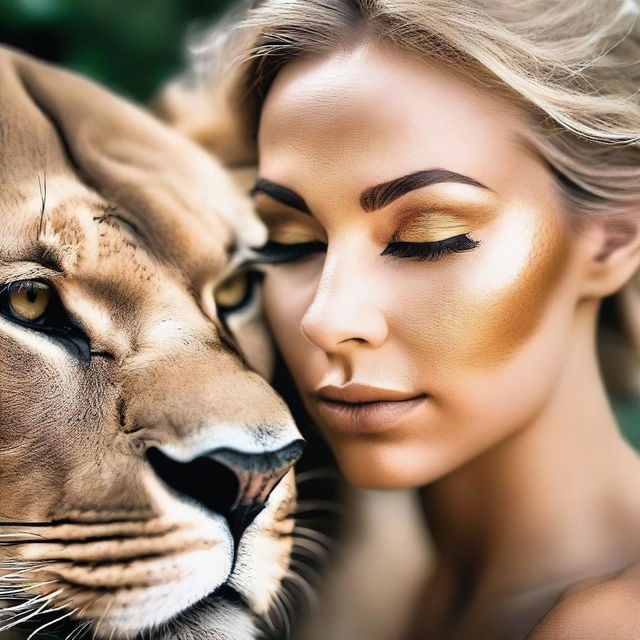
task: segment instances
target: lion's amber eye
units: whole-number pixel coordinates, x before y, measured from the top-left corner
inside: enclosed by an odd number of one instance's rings
[[[242,305],[245,301],[249,292],[251,286],[249,275],[245,272],[231,276],[220,284],[215,291],[214,296],[217,307],[223,310],[229,310]]]
[[[90,359],[92,355],[90,340],[79,325],[67,312],[53,284],[38,280],[22,280],[7,283],[0,287],[0,322],[8,320],[22,326],[28,330],[40,332],[70,348],[74,353],[84,360]],[[107,353],[98,351],[95,355],[104,355]]]
[[[21,318],[28,321],[34,321],[39,319],[46,312],[51,300],[51,287],[45,283],[34,281],[26,281],[21,283],[9,292],[9,300],[14,313]]]

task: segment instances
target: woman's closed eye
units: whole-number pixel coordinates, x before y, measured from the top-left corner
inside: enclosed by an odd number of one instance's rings
[[[319,225],[315,224],[310,225],[306,215],[299,214],[289,215],[273,212],[261,212],[260,216],[268,229],[268,242],[255,250],[259,257],[255,262],[262,263],[285,263],[300,260],[313,254],[326,252],[326,245],[324,239],[324,233]]]
[[[264,245],[254,251],[260,255],[256,262],[261,263],[285,263],[297,261],[314,254],[326,252],[327,244],[320,241],[311,241],[295,243],[285,243],[270,240]]]
[[[387,246],[381,254],[401,258],[414,259],[420,261],[434,261],[453,253],[466,252],[478,246],[480,242],[469,238],[469,231],[479,226],[477,220],[471,225],[467,220],[468,214],[461,219],[454,213],[448,213],[446,209],[433,207],[432,209],[419,207],[414,209],[409,209],[405,214],[405,218],[393,234]]]
[[[401,258],[412,258],[421,261],[432,261],[437,260],[449,254],[468,251],[478,246],[481,242],[472,239],[466,234],[460,234],[452,237],[432,242],[402,242],[394,241],[390,242],[381,255],[389,255]]]
[[[380,255],[422,261],[435,261],[449,254],[468,251],[478,246],[480,242],[472,239],[466,234],[460,234],[449,238],[430,242],[403,242],[392,240]],[[327,243],[319,241],[311,241],[299,243],[284,243],[270,240],[262,247],[256,250],[259,255],[257,262],[274,263],[288,263],[303,259],[314,254],[326,252]]]

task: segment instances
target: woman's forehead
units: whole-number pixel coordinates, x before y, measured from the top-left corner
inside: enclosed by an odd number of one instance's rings
[[[517,109],[503,97],[499,96],[441,62],[434,60],[419,59],[408,53],[370,42],[366,42],[347,51],[339,50],[320,56],[308,56],[287,64],[277,75],[265,101],[263,116],[272,112],[276,103],[280,116],[320,115],[331,121],[341,120],[353,113],[355,109],[372,117],[384,107],[404,108],[411,115],[411,104],[430,116],[438,106],[444,113],[452,111],[452,116],[462,116],[468,119],[477,113],[490,113],[502,118],[509,116],[517,121]]]
[[[427,64],[401,53],[364,45],[349,52],[337,52],[321,58],[308,58],[289,64],[277,77],[264,105],[259,135],[261,174],[274,180],[290,180],[302,175],[315,181],[343,181],[348,177],[355,190],[420,171],[439,169],[464,174],[492,188],[499,188],[506,171],[533,160],[518,141],[519,134],[527,124],[524,115],[506,99],[480,94],[476,83],[468,82],[441,65]]]

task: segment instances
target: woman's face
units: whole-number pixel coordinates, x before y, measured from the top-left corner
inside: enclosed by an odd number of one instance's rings
[[[259,130],[260,179],[254,191],[256,207],[269,228],[269,256],[278,262],[266,267],[265,308],[270,327],[309,412],[333,450],[348,480],[363,486],[392,488],[423,485],[458,467],[534,421],[551,398],[572,340],[580,295],[580,245],[556,194],[553,176],[520,138],[527,125],[515,106],[443,68],[416,60],[398,52],[363,44],[350,51],[293,62],[280,72],[266,100]]]

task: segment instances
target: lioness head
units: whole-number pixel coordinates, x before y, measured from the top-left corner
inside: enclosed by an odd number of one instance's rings
[[[283,402],[238,356],[216,314],[214,291],[226,272],[230,245],[261,243],[263,231],[221,167],[199,149],[137,109],[84,80],[5,49],[0,52],[0,486],[0,630],[32,620],[50,631],[60,621],[84,624],[99,637],[127,638],[144,632],[154,638],[254,638],[288,565],[295,494],[290,468],[301,452],[301,439]],[[243,233],[234,232],[234,221],[239,221]]]

